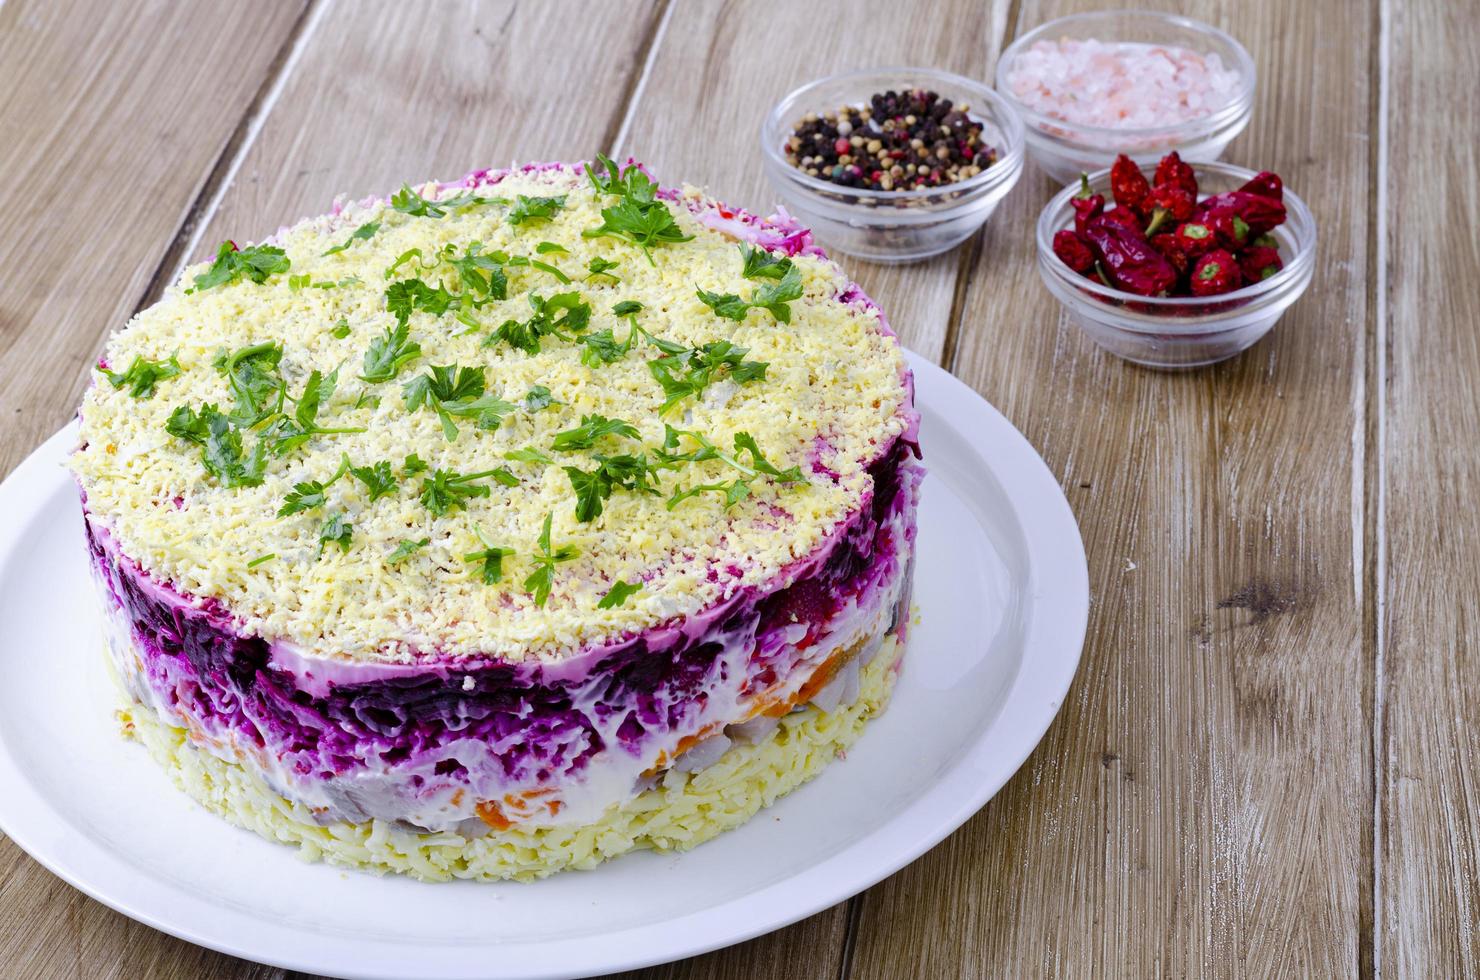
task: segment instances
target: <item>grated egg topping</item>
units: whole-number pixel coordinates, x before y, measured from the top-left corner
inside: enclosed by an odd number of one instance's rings
[[[485,196],[565,196],[565,204],[552,218],[510,224],[508,205],[483,203],[437,217],[404,215],[383,201],[362,201],[282,230],[272,241],[292,260],[289,272],[191,291],[199,264],[108,341],[103,363],[120,372],[136,358],[177,360],[181,371],[142,399],[98,376],[82,400],[81,447],[71,459],[90,514],[148,574],[188,596],[215,598],[243,632],[316,656],[355,661],[411,662],[431,657],[556,661],[591,646],[693,615],[745,588],[782,588],[788,566],[826,544],[873,490],[866,468],[908,427],[909,379],[898,342],[833,262],[817,254],[794,255],[804,286],[786,324],[754,308],[740,322],[718,317],[695,291],[749,296],[758,283],[745,278],[732,224],[699,220],[719,207],[689,187],[667,205],[689,241],[642,249],[617,239],[586,237],[612,199],[598,194],[579,168],[539,167],[419,189],[428,200],[451,198],[469,183]],[[269,455],[262,485],[228,488],[204,469],[200,448],[165,431],[178,406],[234,405],[228,378],[212,364],[219,354],[266,342],[282,344],[281,375],[295,397],[312,371],[340,371],[338,388],[320,412],[320,425],[365,431],[314,437],[281,457]],[[590,330],[626,337],[629,327],[612,310],[622,300],[642,303],[638,321],[652,335],[691,347],[727,339],[769,365],[763,378],[743,384],[720,379],[660,418],[664,393],[647,366],[660,352],[640,342],[618,362],[589,368],[577,343],[547,335],[538,354],[483,341],[501,321],[530,316],[530,292],[546,297],[574,289],[591,308]],[[703,493],[667,507],[672,492],[736,476],[722,460],[699,461],[662,473],[658,495],[615,490],[595,521],[579,522],[567,465],[591,469],[594,452],[633,453],[663,444],[665,422],[729,450],[737,432],[748,432],[776,468],[801,467],[802,484],[755,478],[749,496],[727,508],[724,494]],[[476,329],[448,315],[412,312],[408,328],[423,354],[387,383],[360,381],[365,350],[395,322],[384,297],[390,282],[412,276],[456,288],[450,269],[430,262],[442,247],[473,244],[555,265],[574,281],[568,285],[534,266],[507,266],[508,296],[473,313]],[[401,386],[436,364],[484,368],[488,392],[518,406],[491,432],[462,419],[451,442],[434,411],[407,411]],[[413,452],[430,467],[468,474],[505,466],[519,480],[436,517],[417,497],[427,473],[403,474],[403,460]],[[346,455],[356,467],[387,460],[400,481],[397,490],[372,502],[363,483],[344,477],[329,487],[323,507],[277,516],[295,483],[330,480]],[[555,451],[552,438],[592,414],[629,421],[639,438],[608,437],[591,450]],[[577,556],[554,566],[549,599],[540,607],[525,586],[547,515],[553,548],[574,547]],[[509,549],[499,582],[487,583],[466,556],[491,546]],[[319,539],[331,515],[351,526],[347,550]],[[642,588],[611,609],[597,606],[619,580]],[[322,254],[371,221],[377,232],[332,255]],[[505,454],[531,446],[556,462],[511,461]],[[534,410],[524,400],[534,386],[548,387],[554,402]],[[394,564],[388,559],[404,542],[428,542]],[[412,248],[428,258],[404,263],[389,280],[387,270]],[[586,277],[596,258],[615,263],[608,276]]]

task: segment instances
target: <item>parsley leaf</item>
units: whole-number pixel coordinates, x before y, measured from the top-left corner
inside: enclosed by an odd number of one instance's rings
[[[549,454],[535,447],[527,447],[503,453],[506,460],[536,464],[550,464],[555,461]]]
[[[214,366],[227,377],[237,404],[232,419],[244,426],[251,426],[280,411],[285,397],[285,388],[279,367],[284,350],[276,342],[265,342],[243,348],[231,353],[222,351],[214,361]]]
[[[618,343],[611,330],[607,328],[597,332],[585,335],[580,339],[585,348],[581,356],[582,362],[593,369],[621,360],[629,350],[632,334],[629,333],[628,343]]]
[[[749,304],[736,294],[719,294],[700,289],[696,291],[697,297],[718,316],[739,322],[744,320],[749,309]]]
[[[404,540],[391,552],[385,558],[386,564],[395,565],[400,563],[422,548],[426,547],[430,542],[430,538],[424,538],[417,540]]]
[[[474,242],[468,245],[463,256],[459,257],[454,253],[448,255],[447,263],[457,273],[464,295],[476,297],[473,304],[478,307],[492,300],[503,300],[507,298],[508,279],[502,267],[507,258],[497,253],[486,255],[482,253],[483,242]]]
[[[589,473],[573,466],[563,467],[577,496],[576,514],[578,521],[585,523],[593,520],[603,512],[604,503],[617,487],[632,492],[657,493],[653,484],[655,468],[649,461],[645,453],[607,457],[599,453],[594,456],[598,466]]]
[[[230,488],[258,486],[263,482],[266,460],[263,440],[257,440],[250,453],[244,454],[241,434],[232,426],[230,418],[209,405],[204,405],[199,415],[194,415],[186,406],[176,410],[167,422],[168,432],[202,445],[202,463],[206,470],[224,486]]]
[[[672,510],[682,501],[706,492],[721,492],[725,497],[724,509],[728,509],[748,497],[752,491],[747,480],[738,478],[730,483],[701,484],[674,493],[667,502],[667,509]]]
[[[391,205],[394,210],[415,217],[425,217],[440,218],[450,213],[466,207],[487,204],[504,204],[508,203],[505,199],[480,197],[469,191],[444,200],[436,201],[425,198],[408,185],[404,184],[400,190],[392,196]]]
[[[743,360],[749,349],[721,339],[675,356],[667,356],[647,362],[650,372],[663,390],[665,399],[658,412],[661,416],[688,397],[700,397],[706,388],[722,374],[728,374],[735,383],[743,385],[764,378],[769,362]]]
[[[790,258],[775,256],[763,248],[743,244],[739,246],[743,261],[742,276],[754,280],[764,279],[781,280],[792,267],[793,263]]]
[[[565,546],[552,550],[551,545],[551,533],[552,515],[547,513],[538,542],[538,552],[533,558],[537,568],[523,581],[523,588],[533,594],[537,608],[543,608],[547,601],[552,588],[555,565],[576,558],[579,554],[578,550],[570,546]]]
[[[485,536],[481,528],[475,526],[474,530],[480,542],[484,545],[483,549],[462,556],[464,563],[481,563],[480,578],[484,584],[495,584],[502,579],[502,560],[515,554],[513,550],[492,545]]]
[[[485,375],[483,367],[472,368],[446,365],[431,367],[428,372],[403,385],[404,404],[407,411],[414,412],[425,407],[434,410],[441,420],[444,436],[449,441],[456,441],[458,431],[454,417],[475,419],[480,430],[493,431],[499,427],[504,416],[515,410],[516,405],[485,393]]]
[[[341,317],[330,332],[335,339],[344,339],[350,334],[351,328],[346,318]]]
[[[353,525],[347,521],[344,514],[337,513],[327,518],[320,531],[318,555],[321,557],[326,547],[331,543],[338,544],[343,552],[347,552],[351,545],[353,530]]]
[[[273,560],[278,556],[274,553],[267,553],[258,556],[247,563],[246,568],[251,569],[255,568],[269,561]]]
[[[311,436],[363,432],[365,428],[330,428],[319,425],[317,418],[323,404],[331,398],[337,386],[338,368],[326,375],[315,369],[305,383],[304,392],[297,402],[292,419],[280,415],[262,432],[263,440],[269,444],[276,455],[281,456],[306,443]]]
[[[516,226],[533,221],[548,220],[565,206],[566,195],[550,197],[528,196],[520,194],[507,216],[508,223]]]
[[[202,406],[199,415],[187,405],[182,405],[175,408],[167,420],[165,428],[169,434],[204,447],[209,434],[209,419],[213,416],[221,414],[214,405],[208,403]]]
[[[597,604],[598,609],[608,609],[621,607],[629,597],[641,591],[643,587],[641,583],[631,584],[621,580],[617,580],[606,594]]]
[[[418,278],[400,280],[388,287],[385,293],[386,309],[402,324],[406,324],[412,312],[419,311],[439,316],[447,312],[454,301],[454,296],[439,284],[435,290]]]
[[[620,419],[610,419],[598,414],[582,415],[581,424],[572,429],[556,433],[552,442],[552,448],[559,451],[590,449],[599,439],[608,436],[635,438],[639,435],[638,429],[630,423]]]
[[[751,456],[751,465],[759,472],[770,476],[783,483],[804,482],[804,477],[799,466],[794,466],[784,470],[779,469],[765,459],[753,436],[749,432],[741,431],[734,434],[733,441],[737,456],[743,452]]]
[[[341,244],[333,247],[320,254],[325,257],[344,252],[357,241],[367,240],[374,236],[380,227],[380,221],[372,221],[361,225]]]
[[[428,470],[428,464],[422,460],[416,453],[411,453],[404,458],[403,465],[403,471],[406,476],[410,476]]]
[[[172,355],[168,360],[150,360],[140,356],[135,356],[129,367],[123,372],[115,372],[105,368],[100,369],[115,389],[129,386],[129,394],[135,398],[147,399],[152,398],[157,382],[178,376],[182,372],[176,355]]]
[[[598,153],[596,169],[588,163],[586,171],[597,194],[615,195],[621,198],[613,206],[601,209],[602,225],[583,231],[583,237],[613,237],[630,243],[642,249],[650,264],[654,264],[651,249],[657,245],[677,243],[691,240],[693,236],[684,234],[665,203],[656,198],[656,186],[638,166],[630,164],[620,172],[615,163],[603,155]]]
[[[533,356],[541,351],[543,337],[552,335],[567,336],[582,333],[588,328],[591,312],[590,305],[581,300],[577,291],[554,294],[547,298],[533,293],[529,293],[529,301],[534,311],[529,320],[523,322],[512,319],[507,320],[483,341],[485,347],[502,341]]]
[[[258,245],[239,250],[232,241],[225,241],[219,246],[215,260],[205,273],[195,276],[192,292],[234,283],[244,275],[254,283],[262,284],[272,275],[288,271],[292,264],[283,249],[275,246]]]
[[[543,241],[537,244],[536,249],[536,254],[550,254],[554,253],[565,254],[569,254],[569,250],[563,246],[557,243],[548,241]]]
[[[620,263],[603,258],[598,256],[590,260],[587,269],[588,273],[585,277],[587,281],[600,277],[608,278],[613,282],[621,282],[620,278],[609,271],[619,267]]]
[[[767,309],[778,322],[790,323],[790,313],[789,302],[799,299],[803,294],[800,270],[793,264],[786,269],[784,274],[776,283],[763,283],[754,290],[750,303],[751,307]]]
[[[348,470],[352,476],[365,486],[372,503],[380,498],[394,493],[399,485],[389,462],[382,460],[368,466],[352,467]]]
[[[518,480],[507,468],[500,467],[490,470],[464,475],[440,469],[435,469],[430,477],[424,478],[419,500],[434,516],[440,517],[454,509],[465,508],[467,500],[476,497],[488,497],[492,493],[488,485],[476,482],[492,478],[505,485],[517,485]]]
[[[556,403],[549,388],[543,385],[533,385],[522,400],[526,411],[535,412],[542,410]]]
[[[387,328],[383,336],[372,341],[364,356],[363,371],[359,378],[369,384],[392,381],[406,365],[420,357],[422,352],[419,344],[409,339],[409,326],[404,322],[399,322],[395,328]]]
[[[327,490],[342,477],[350,468],[350,460],[345,456],[335,474],[326,481],[307,481],[296,483],[291,491],[286,497],[278,512],[278,517],[285,517],[304,511],[321,507],[327,502]]]

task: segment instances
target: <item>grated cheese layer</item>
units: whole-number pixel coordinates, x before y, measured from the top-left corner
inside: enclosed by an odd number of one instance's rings
[[[549,220],[510,225],[506,205],[480,205],[437,218],[408,216],[379,201],[356,202],[282,230],[274,239],[292,261],[290,272],[190,293],[198,265],[109,341],[103,363],[120,372],[137,357],[178,360],[180,374],[159,381],[151,398],[134,398],[99,375],[82,400],[82,446],[71,459],[91,516],[148,575],[186,596],[214,599],[242,632],[305,655],[349,661],[409,662],[476,656],[512,661],[559,661],[583,649],[695,615],[742,590],[783,588],[791,566],[824,548],[873,492],[866,467],[910,429],[913,413],[902,350],[875,307],[816,249],[785,246],[802,275],[805,295],[792,303],[789,325],[753,308],[740,323],[718,317],[695,296],[697,289],[748,296],[759,283],[744,278],[736,234],[752,237],[765,223],[747,223],[690,188],[670,199],[670,211],[690,241],[654,247],[651,261],[626,241],[581,235],[601,224],[604,204],[578,167],[544,165],[419,188],[427,199],[447,199],[469,187],[484,195],[565,196],[565,207]],[[282,374],[295,397],[312,371],[339,371],[339,388],[321,412],[320,424],[364,432],[316,436],[281,458],[270,457],[261,487],[225,488],[202,467],[200,448],[167,433],[164,423],[178,406],[233,405],[228,379],[212,365],[219,353],[271,341],[283,344]],[[789,486],[757,478],[750,496],[726,510],[723,496],[707,492],[667,509],[672,491],[735,477],[723,461],[709,459],[665,474],[659,495],[615,491],[596,521],[581,523],[564,466],[593,467],[591,451],[555,452],[552,438],[592,413],[630,421],[641,436],[602,442],[599,452],[635,452],[662,444],[665,421],[730,450],[736,432],[749,432],[775,467],[801,466],[807,482]],[[646,366],[659,352],[640,343],[618,363],[588,368],[576,343],[547,336],[538,355],[482,341],[502,321],[529,317],[531,292],[544,297],[574,289],[592,306],[591,327],[625,338],[629,327],[611,309],[625,299],[644,305],[637,322],[655,336],[691,346],[727,339],[769,365],[763,379],[742,385],[724,379],[662,418],[663,391]],[[478,310],[474,329],[448,315],[412,312],[409,333],[423,351],[392,383],[359,381],[365,350],[395,322],[384,301],[389,282],[412,276],[455,288],[451,269],[408,261],[388,280],[386,271],[412,248],[429,258],[449,243],[461,252],[472,243],[553,264],[575,280],[570,286],[533,267],[508,267],[508,297]],[[433,467],[465,474],[505,466],[520,480],[438,517],[417,499],[425,474],[401,477],[397,491],[372,502],[362,484],[347,477],[330,486],[324,507],[284,517],[277,513],[296,482],[330,480],[346,455],[357,467],[387,460],[398,475],[411,452]],[[406,410],[400,386],[437,364],[484,368],[490,394],[519,405],[494,432],[460,419],[457,440],[448,442],[435,412]],[[524,586],[547,514],[555,547],[574,546],[579,556],[555,567],[550,597],[541,609]],[[464,556],[490,545],[510,549],[500,582],[487,585]],[[349,548],[320,547],[320,533],[329,514],[353,525]],[[598,603],[618,580],[643,586],[620,606],[600,610]],[[332,255],[322,254],[368,222],[380,222],[375,234]],[[554,465],[510,461],[505,454],[530,446],[550,454]],[[532,386],[548,387],[556,403],[538,411],[521,406]],[[397,565],[386,560],[403,542],[429,542]],[[583,278],[597,257],[617,264],[607,277]]]

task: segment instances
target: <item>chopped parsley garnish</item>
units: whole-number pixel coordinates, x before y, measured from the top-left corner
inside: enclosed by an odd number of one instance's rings
[[[149,399],[153,396],[157,383],[177,376],[181,373],[181,368],[177,360],[177,355],[172,355],[166,360],[152,360],[136,355],[128,368],[122,372],[115,372],[106,368],[100,369],[115,389],[128,386],[130,395],[135,398]]]
[[[353,525],[346,520],[346,516],[341,513],[337,513],[327,518],[320,531],[318,556],[321,557],[326,547],[331,543],[338,544],[343,552],[347,552],[351,546],[353,530]]]
[[[231,419],[243,426],[251,426],[280,411],[283,405],[286,392],[279,366],[283,353],[282,347],[273,341],[249,346],[230,353],[222,351],[213,362],[218,371],[226,375],[236,401],[236,410]]]
[[[441,255],[435,256],[431,262],[425,262],[422,250],[418,247],[414,247],[401,253],[392,264],[384,271],[383,276],[386,280],[392,279],[403,265],[414,260],[418,270],[425,271],[435,268],[441,261]]]
[[[590,305],[582,301],[578,292],[572,291],[552,295],[546,298],[530,292],[529,300],[534,312],[528,321],[507,320],[483,341],[485,347],[502,341],[532,356],[540,354],[542,337],[553,335],[568,337],[584,332],[588,328],[591,311]]]
[[[361,225],[341,244],[330,248],[321,254],[325,257],[344,252],[356,242],[370,239],[376,234],[380,227],[380,221],[372,221]]]
[[[380,498],[395,493],[399,484],[388,461],[382,460],[367,466],[353,467],[349,469],[350,474],[365,487],[372,503]]]
[[[480,429],[492,432],[499,427],[504,416],[515,410],[516,406],[495,396],[485,394],[485,373],[482,367],[447,366],[435,366],[402,386],[405,408],[412,413],[425,407],[435,411],[441,421],[444,435],[448,441],[455,441],[459,432],[454,418],[473,418]]]
[[[585,523],[593,520],[603,512],[604,503],[616,488],[643,493],[657,493],[654,482],[656,468],[648,459],[645,453],[608,456],[593,454],[598,466],[589,472],[573,466],[564,467],[577,498],[576,515],[578,521]]]
[[[734,294],[718,294],[701,289],[696,290],[696,296],[718,316],[739,322],[744,320],[750,309],[763,309],[769,312],[778,322],[790,323],[790,302],[800,298],[803,294],[800,270],[788,260],[784,260],[787,264],[784,274],[774,281],[763,282],[757,285],[748,301]]]
[[[503,270],[504,259],[497,253],[486,255],[482,253],[483,242],[470,243],[461,257],[451,252],[446,259],[449,265],[457,274],[462,291],[466,295],[476,297],[475,304],[480,305],[491,300],[503,300],[507,298],[507,277]]]
[[[452,305],[455,297],[440,284],[434,289],[418,278],[400,280],[388,287],[385,293],[386,308],[396,319],[399,324],[406,324],[412,312],[418,311],[441,317]]]
[[[393,380],[405,366],[421,356],[421,349],[418,343],[409,340],[409,326],[402,321],[393,328],[387,328],[383,337],[373,339],[364,357],[361,380],[370,383],[388,382]]]
[[[394,210],[415,217],[425,217],[440,218],[450,213],[466,207],[487,204],[508,204],[506,199],[480,197],[469,191],[440,201],[434,201],[426,199],[408,185],[403,184],[402,189],[392,196],[391,205]]]
[[[535,412],[542,410],[558,402],[554,398],[549,388],[543,385],[533,385],[522,400],[526,411]]]
[[[665,399],[658,412],[661,416],[688,397],[700,397],[706,388],[722,374],[727,374],[737,384],[743,385],[764,378],[769,363],[743,360],[749,349],[724,340],[712,342],[677,355],[666,356],[648,362],[649,369],[664,391]]]
[[[566,195],[562,195],[550,197],[528,196],[520,194],[507,215],[508,224],[516,226],[533,221],[549,220],[565,206]]]
[[[324,506],[327,501],[327,490],[351,470],[349,456],[344,456],[338,469],[327,481],[307,481],[296,483],[277,513],[280,518]]]
[[[474,530],[479,540],[485,547],[481,550],[462,555],[464,563],[479,563],[481,566],[479,574],[483,584],[495,584],[502,579],[502,560],[514,554],[514,550],[495,546],[486,538],[481,528],[475,526]]]
[[[543,241],[537,244],[536,249],[536,254],[569,254],[569,250],[557,243],[548,241]]]
[[[404,540],[391,552],[385,558],[386,564],[393,565],[399,564],[417,551],[430,544],[430,538],[423,538],[418,540]]]
[[[573,546],[565,546],[551,550],[551,534],[552,514],[546,514],[538,541],[538,551],[533,559],[536,569],[523,581],[523,588],[533,594],[536,607],[541,608],[546,604],[553,585],[554,572],[556,564],[572,560],[580,554]]]
[[[691,240],[693,236],[684,234],[664,202],[656,198],[656,186],[639,167],[632,163],[620,171],[614,162],[602,154],[597,154],[597,168],[587,164],[586,171],[597,194],[615,195],[620,198],[613,206],[601,209],[602,225],[582,232],[586,238],[614,237],[639,247],[652,265],[653,261],[651,249],[661,244],[672,244]]]
[[[258,556],[247,563],[246,568],[250,570],[277,558],[276,553],[267,553]]]
[[[625,420],[608,418],[598,414],[582,415],[580,426],[555,434],[551,447],[557,451],[583,450],[591,448],[602,438],[610,436],[632,438],[638,437],[639,431],[635,426]]]
[[[620,278],[609,271],[619,267],[620,263],[597,256],[588,263],[586,281],[601,277],[609,278],[612,282],[621,282]]]
[[[504,458],[512,461],[536,464],[551,464],[555,461],[549,454],[535,447],[527,447],[509,451],[504,454]]]
[[[344,339],[350,334],[351,328],[346,318],[340,318],[330,332],[335,339]]]
[[[603,609],[617,608],[623,606],[627,599],[641,591],[643,587],[641,583],[631,584],[619,579],[598,603],[596,608]]]
[[[763,279],[780,280],[789,272],[793,264],[790,258],[775,256],[763,248],[743,244],[739,246],[743,262],[742,274],[745,278],[755,280]]]
[[[505,466],[494,469],[463,475],[440,469],[434,470],[431,476],[424,478],[419,500],[434,516],[441,517],[454,509],[465,508],[467,500],[474,497],[489,497],[491,492],[490,487],[477,481],[492,479],[506,486],[518,485],[518,480]]]
[[[681,463],[718,459],[740,473],[740,477],[729,483],[702,484],[673,493],[666,505],[671,510],[684,500],[705,492],[724,493],[726,510],[751,494],[750,482],[761,475],[769,476],[781,483],[798,483],[805,479],[799,467],[793,466],[783,471],[766,460],[755,440],[748,432],[738,432],[733,436],[734,454],[723,452],[701,433],[676,429],[666,425],[663,448],[657,455],[663,464],[671,466]],[[697,444],[699,448],[689,453],[677,452],[685,438]],[[751,457],[749,463],[740,461],[741,454]]]
[[[571,278],[560,269],[548,263],[525,256],[511,256],[500,251],[491,254],[501,259],[508,266],[512,268],[532,267],[550,274],[562,284],[568,285],[572,282]]]
[[[271,275],[286,272],[292,265],[283,249],[275,246],[258,245],[239,250],[232,241],[225,241],[220,245],[214,262],[205,273],[194,276],[194,288],[186,292],[199,291],[233,283],[245,276],[254,283],[263,284]]]
[[[405,457],[402,467],[404,475],[409,476],[426,471],[429,465],[424,461],[415,453],[411,453]]]
[[[324,404],[328,402],[337,388],[338,368],[326,375],[315,369],[309,375],[302,395],[297,401],[292,418],[278,415],[263,432],[263,439],[269,442],[275,454],[282,456],[305,443],[314,435],[344,434],[364,432],[365,428],[331,428],[318,425],[318,416]]]
[[[212,404],[204,404],[198,414],[188,406],[180,406],[173,411],[166,424],[167,432],[202,447],[202,466],[224,486],[230,488],[257,486],[262,483],[266,464],[265,441],[259,439],[249,453],[244,453],[241,435],[233,426],[231,418],[220,412]]]
[[[581,357],[582,362],[593,369],[621,360],[630,348],[630,342],[633,334],[629,333],[628,341],[624,343],[617,342],[611,329],[607,328],[581,337],[581,342],[585,349]]]

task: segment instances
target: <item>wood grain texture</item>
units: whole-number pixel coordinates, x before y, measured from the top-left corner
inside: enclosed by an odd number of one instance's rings
[[[1057,475],[1082,525],[1094,594],[1087,642],[1078,678],[1055,725],[1021,772],[986,809],[943,845],[866,896],[853,961],[855,978],[1027,976],[1350,976],[1362,969],[1369,896],[1370,796],[1368,665],[1361,634],[1362,461],[1351,448],[1362,428],[1370,121],[1375,93],[1369,74],[1370,7],[1332,3],[1291,6],[1191,3],[1176,9],[1228,29],[1255,54],[1263,80],[1252,125],[1226,158],[1281,172],[1317,213],[1323,239],[1315,284],[1270,337],[1234,362],[1177,376],[1143,370],[1103,355],[1061,315],[1038,280],[1028,230],[1054,187],[1031,173],[996,217],[971,278],[953,368],[1020,427]],[[1015,28],[1024,31],[1077,5],[1027,1]]]
[[[285,1],[263,10],[236,5],[110,4],[11,1],[0,8],[0,169],[0,268],[5,269],[0,331],[0,477],[71,416],[102,337],[132,313],[209,174],[298,22],[302,5]],[[0,835],[0,974],[9,977],[205,976],[233,968],[231,959],[159,935],[73,891]],[[239,976],[257,977],[255,966]]]
[[[1390,84],[1387,114],[1386,282],[1390,293],[1382,332],[1390,358],[1386,380],[1386,420],[1384,689],[1379,728],[1379,961],[1384,975],[1396,977],[1480,976],[1480,659],[1476,610],[1480,608],[1480,517],[1472,503],[1480,489],[1480,458],[1475,449],[1480,413],[1472,388],[1480,368],[1480,293],[1474,278],[1480,263],[1480,173],[1473,150],[1480,128],[1480,101],[1473,82],[1480,70],[1473,7],[1429,0],[1386,5],[1390,23]]]
[[[257,11],[224,5],[112,4],[14,1],[0,6],[0,170],[0,262],[6,287],[0,305],[0,416],[0,478],[71,415],[100,340],[131,314],[190,206],[298,19],[302,4],[285,2]],[[194,44],[159,44],[160,37],[191,38]]]

